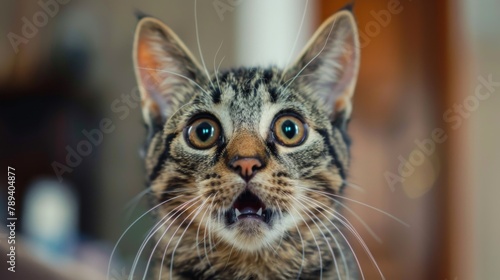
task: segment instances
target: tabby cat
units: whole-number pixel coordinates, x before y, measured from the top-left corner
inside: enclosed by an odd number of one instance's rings
[[[323,23],[295,62],[288,68],[241,68],[211,73],[201,66],[173,31],[156,19],[144,16],[138,23],[134,46],[135,70],[142,98],[142,112],[148,131],[145,161],[149,188],[154,198],[156,224],[149,236],[154,236],[152,262],[147,263],[153,279],[358,279],[360,268],[342,230],[351,226],[339,212],[339,196],[346,185],[346,176],[349,163],[349,139],[346,133],[359,66],[359,38],[351,9],[342,9]]]

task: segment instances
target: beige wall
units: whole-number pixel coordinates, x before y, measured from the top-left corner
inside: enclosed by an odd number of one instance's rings
[[[497,279],[500,274],[500,268],[498,264],[500,259],[500,221],[499,217],[500,211],[500,147],[500,87],[496,87],[490,98],[480,103],[479,108],[470,116],[470,130],[468,135],[471,145],[472,160],[469,164],[473,175],[473,183],[470,187],[476,192],[476,208],[473,226],[476,233],[475,239],[478,247],[476,259],[477,263],[477,279]],[[493,75],[493,81],[500,82],[500,1],[483,0],[464,0],[464,12],[467,24],[467,33],[470,37],[472,50],[478,75],[486,76]]]

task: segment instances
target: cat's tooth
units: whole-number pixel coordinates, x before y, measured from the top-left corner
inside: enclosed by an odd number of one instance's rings
[[[261,216],[262,214],[262,208],[261,208],[257,211],[257,215]]]
[[[235,209],[236,217],[238,217],[242,214],[241,213],[236,207]]]

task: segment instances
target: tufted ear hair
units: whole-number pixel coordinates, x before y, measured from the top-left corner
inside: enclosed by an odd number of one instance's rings
[[[292,83],[299,83],[308,88],[312,98],[317,100],[320,104],[325,105],[332,119],[338,117],[340,113],[345,119],[349,118],[352,108],[352,99],[356,84],[360,60],[359,41],[357,28],[353,14],[349,9],[343,9],[326,20],[315,33],[302,52],[297,61],[285,71],[285,81]]]
[[[145,122],[149,129],[150,135],[162,128],[166,120],[182,105],[190,100],[196,91],[194,87],[205,79],[198,62],[174,32],[167,26],[157,19],[149,17],[142,17],[139,22],[136,29],[134,42],[133,59],[136,77],[141,95],[142,107],[142,112]]]

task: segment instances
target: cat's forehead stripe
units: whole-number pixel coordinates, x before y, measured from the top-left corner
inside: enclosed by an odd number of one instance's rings
[[[260,98],[273,103],[278,100],[278,88],[280,88],[281,78],[282,72],[276,68],[272,67],[267,69],[249,68],[243,68],[232,70],[219,74],[212,81],[217,89],[212,90],[212,100],[216,105],[222,100],[221,95],[227,98],[239,97],[250,98]],[[265,87],[267,96],[263,96],[263,91],[259,95],[257,91],[261,86]],[[232,92],[235,96],[231,96]]]

